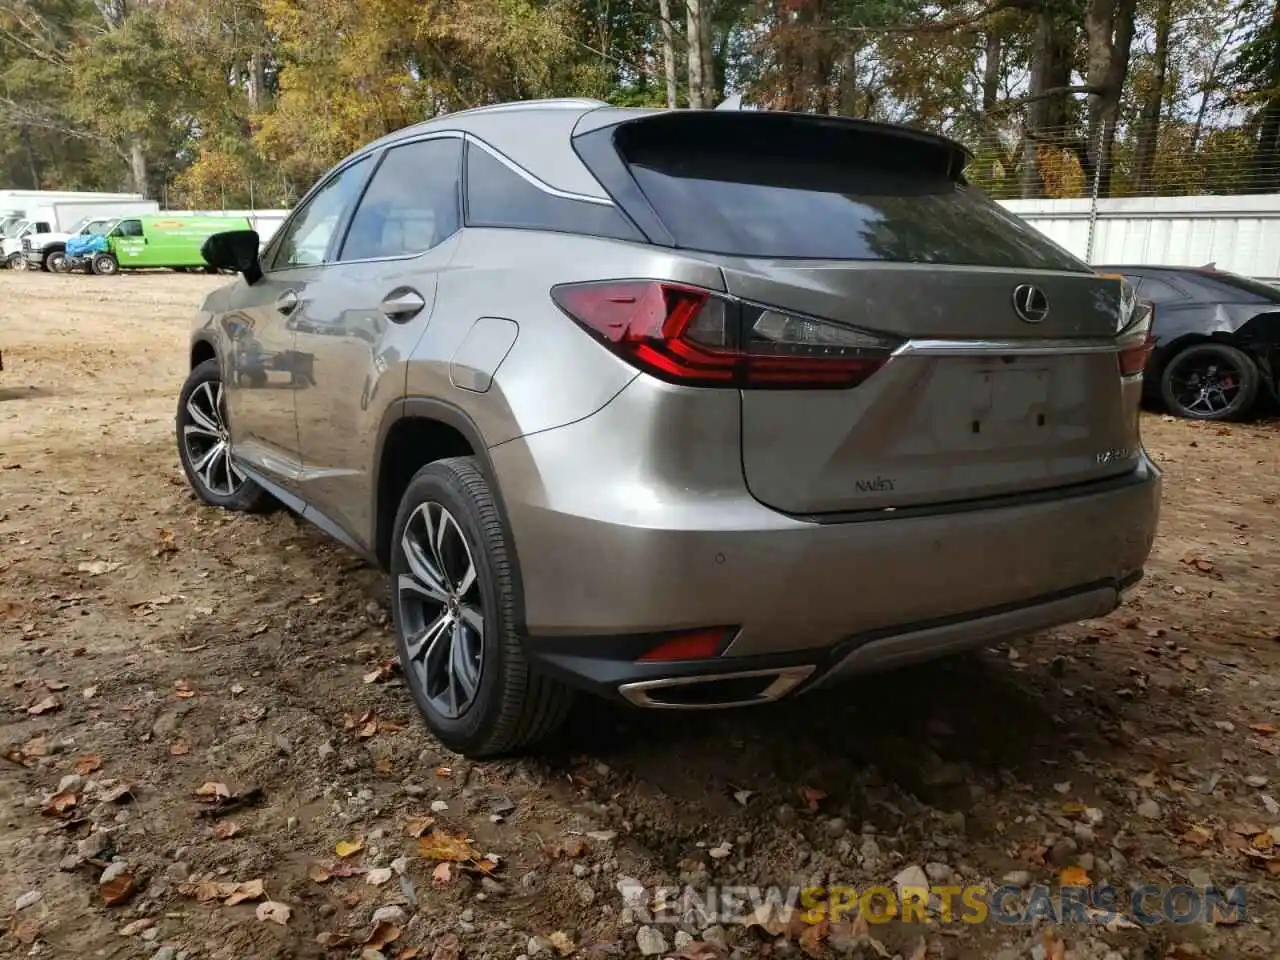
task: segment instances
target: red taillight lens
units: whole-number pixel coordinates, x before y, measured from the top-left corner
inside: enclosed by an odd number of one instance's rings
[[[649,373],[668,382],[692,386],[792,389],[853,387],[867,379],[887,361],[897,341],[832,322],[796,316],[727,298],[701,288],[659,281],[616,281],[556,286],[551,291],[552,300],[575,321],[620,356]]]
[[[729,627],[715,627],[695,630],[675,635],[662,641],[638,658],[638,662],[657,662],[702,659],[709,659],[719,656],[722,648],[730,633]]]
[[[1118,340],[1118,359],[1121,377],[1142,375],[1154,346],[1152,331],[1155,308],[1151,301],[1140,301],[1135,304],[1133,320],[1120,334]]]

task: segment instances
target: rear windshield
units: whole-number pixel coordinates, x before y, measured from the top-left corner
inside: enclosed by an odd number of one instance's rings
[[[884,146],[889,136],[860,133],[860,141],[821,130],[788,138],[786,142],[700,143],[645,142],[645,137],[630,137],[619,147],[641,189],[679,247],[736,256],[910,262],[1082,271],[1084,265],[971,186],[957,182],[939,165],[913,155],[914,144]]]
[[[1239,291],[1246,293],[1270,303],[1280,303],[1280,286],[1270,284],[1228,272],[1206,270],[1202,275],[1206,278]]]

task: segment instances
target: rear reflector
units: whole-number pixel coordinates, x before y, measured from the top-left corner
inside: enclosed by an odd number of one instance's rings
[[[900,341],[829,321],[798,316],[728,298],[702,288],[660,281],[629,280],[560,285],[551,289],[552,299],[563,311],[617,355],[663,381],[691,386],[789,389],[846,388],[858,385],[883,366]]]
[[[718,657],[729,634],[728,627],[714,627],[695,630],[673,636],[661,642],[638,658],[638,662],[654,662],[706,659]]]

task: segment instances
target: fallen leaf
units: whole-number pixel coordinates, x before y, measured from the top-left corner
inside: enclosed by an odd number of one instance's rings
[[[46,803],[43,809],[43,814],[51,816],[63,816],[78,804],[78,797],[73,791],[65,790],[54,794]]]
[[[125,871],[118,874],[99,888],[102,898],[107,906],[121,905],[131,899],[137,889],[135,876],[129,871]]]
[[[348,935],[329,932],[323,932],[316,936],[316,941],[319,945],[328,949],[348,949],[356,945],[355,941]]]
[[[255,914],[258,921],[273,922],[282,926],[287,925],[291,915],[291,908],[285,904],[274,901],[264,901],[257,906]]]
[[[359,853],[363,850],[363,844],[362,840],[358,839],[353,841],[340,841],[335,846],[335,852],[341,858],[347,858]]]
[[[369,935],[364,942],[364,946],[378,951],[383,947],[398,940],[402,933],[401,928],[387,921],[378,921]]]
[[[1088,874],[1082,867],[1076,866],[1072,866],[1062,870],[1060,881],[1062,887],[1088,887],[1093,884]]]
[[[196,798],[210,802],[216,802],[229,799],[231,798],[231,793],[228,787],[224,783],[216,782],[206,782],[199,787],[195,792]]]
[[[737,923],[746,928],[758,927],[771,936],[780,936],[790,928],[789,916],[782,915],[782,911],[788,911],[790,909],[766,902],[758,905],[750,914],[738,919]]]
[[[356,736],[362,739],[367,739],[373,737],[378,731],[378,720],[372,712],[368,712],[358,720],[356,728]]]
[[[1272,723],[1257,723],[1255,724],[1250,724],[1249,728],[1255,732],[1267,736],[1271,736],[1277,731]]]
[[[358,891],[350,891],[343,899],[343,901],[348,908],[353,908],[359,905],[362,901],[362,894]]]
[[[27,714],[34,716],[38,716],[57,711],[61,709],[61,704],[57,698],[53,696],[49,696],[42,699],[33,705],[27,708]]]
[[[177,552],[178,549],[174,541],[174,535],[172,530],[162,527],[157,527],[156,531],[155,544],[152,551],[152,557],[158,557],[165,556]]]
[[[187,755],[190,751],[189,745],[183,740],[178,740],[170,745],[169,750],[170,754],[174,756],[182,756]]]
[[[801,788],[801,794],[803,798],[807,809],[811,812],[817,812],[821,801],[827,798],[828,794],[823,790],[816,788],[805,786]]]
[[[386,883],[391,879],[393,872],[391,868],[375,868],[368,871],[365,876],[365,883],[375,886],[380,886]]]
[[[798,943],[802,951],[807,955],[814,958],[821,958],[824,954],[822,942],[828,931],[828,922],[824,919],[818,923],[807,924],[799,937]]]
[[[59,692],[68,689],[68,684],[58,680],[51,680],[47,679],[43,681],[46,689],[52,692]]]
[[[227,840],[237,835],[240,831],[240,825],[234,821],[226,820],[221,820],[214,827],[213,832],[216,838],[220,840]]]
[[[74,761],[73,768],[76,773],[82,776],[87,776],[102,769],[102,760],[101,756],[95,755],[87,755],[78,758]]]
[[[196,692],[186,679],[178,679],[174,684],[175,696],[182,699],[188,699],[196,696]]]
[[[390,758],[386,757],[380,757],[374,761],[374,770],[380,774],[387,775],[393,774],[394,770],[393,764]]]
[[[98,690],[97,686],[90,686],[83,689],[82,694],[83,699],[90,700],[96,697]]]
[[[1242,836],[1247,836],[1252,837],[1265,831],[1259,824],[1251,822],[1239,822],[1231,825],[1229,829],[1233,832]]]
[[[435,818],[431,816],[417,816],[409,819],[406,824],[405,831],[408,836],[415,838],[422,837],[435,823]]]
[[[107,803],[119,803],[133,798],[132,788],[129,784],[121,783],[107,790],[100,795],[99,799]]]
[[[446,766],[441,766],[436,769],[435,774],[439,777],[449,777],[453,774],[451,768]]]
[[[308,875],[310,879],[317,883],[325,883],[332,879],[333,875],[328,869],[319,864],[315,864],[308,870]]]
[[[726,948],[715,942],[701,941],[693,941],[684,945],[678,952],[668,955],[667,960],[724,960],[728,956]]]
[[[28,918],[20,920],[15,916],[11,922],[10,933],[20,943],[24,945],[32,945],[40,936],[41,930],[37,921]]]
[[[547,940],[560,956],[565,957],[570,956],[576,949],[576,945],[568,935],[562,931],[555,931],[547,936]]]
[[[260,878],[234,885],[235,889],[225,898],[225,905],[232,906],[243,902],[257,900],[265,896],[264,882]]]
[[[99,576],[113,571],[119,568],[121,564],[117,562],[103,561],[99,560],[97,561],[88,561],[79,563],[77,568],[79,572],[87,573],[91,576]]]
[[[452,881],[452,872],[450,864],[448,861],[439,863],[433,871],[432,876],[433,882],[439,885],[443,885]]]
[[[437,943],[431,955],[431,960],[458,960],[460,953],[460,943],[456,934],[446,933]],[[396,960],[404,960],[412,955],[409,951],[402,951]],[[555,946],[554,940],[551,945]]]
[[[480,860],[480,856],[463,833],[455,836],[439,830],[433,830],[429,836],[419,838],[419,847],[422,858],[445,861],[464,862]]]
[[[1192,825],[1181,837],[1182,842],[1194,847],[1201,848],[1208,845],[1213,840],[1214,832],[1209,828],[1198,825]]]
[[[38,736],[25,743],[21,749],[26,756],[33,757],[43,757],[48,755],[48,744],[46,738],[42,736]]]

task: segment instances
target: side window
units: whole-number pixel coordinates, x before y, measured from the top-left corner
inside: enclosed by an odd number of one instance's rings
[[[631,240],[641,239],[626,217],[614,206],[555,196],[539,188],[482,148],[467,144],[467,224],[473,226],[545,230]]]
[[[319,265],[325,262],[325,255],[343,214],[362,186],[370,158],[366,157],[355,162],[327,181],[293,217],[281,231],[272,256],[270,270],[276,270]]]
[[[39,234],[51,232],[50,224],[46,222],[37,222],[35,226],[35,233]]]
[[[1171,284],[1164,281],[1150,277],[1143,277],[1137,291],[1139,297],[1150,300],[1157,304],[1174,302],[1187,299],[1186,295]]]
[[[455,233],[460,228],[459,193],[462,141],[454,137],[416,142],[390,148],[375,172],[352,219],[339,259],[345,261],[415,255],[430,250]]]
[[[143,237],[143,230],[140,220],[132,219],[134,220],[125,220],[120,223],[115,231],[115,235],[122,237]]]

